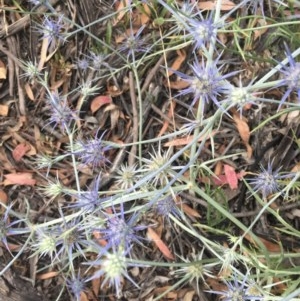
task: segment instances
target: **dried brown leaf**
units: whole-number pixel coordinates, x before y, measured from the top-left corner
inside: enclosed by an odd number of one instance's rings
[[[253,151],[252,148],[249,143],[250,135],[250,129],[246,121],[241,117],[239,113],[235,110],[232,115],[233,119],[235,123],[240,136],[242,140],[246,147],[247,151],[248,158],[251,158],[252,156]]]
[[[44,280],[52,278],[57,276],[58,274],[59,276],[59,272],[55,271],[50,271],[52,272],[48,272],[43,274],[36,275],[38,276],[35,278],[42,280]]]
[[[24,156],[31,148],[31,146],[25,142],[18,144],[15,148],[12,153],[12,155],[16,162],[19,162]]]
[[[172,254],[170,250],[167,246],[161,239],[157,233],[150,227],[149,226],[147,233],[147,237],[154,242],[154,243],[165,257],[168,259],[174,260],[175,258],[173,254]]]
[[[14,185],[27,185],[34,186],[36,183],[36,181],[33,177],[32,173],[24,172],[22,173],[13,173],[4,175],[5,179],[3,184],[5,185],[3,186]]]
[[[205,1],[203,2],[199,2],[198,4],[198,8],[202,10],[214,10],[216,6],[216,1]],[[221,10],[224,11],[228,11],[234,8],[237,5],[233,2],[228,0],[222,0],[221,3]]]
[[[8,196],[7,195],[4,191],[0,189],[0,203],[7,205],[8,200]],[[3,208],[2,205],[1,207]]]
[[[224,167],[224,171],[227,182],[232,190],[234,190],[238,188],[238,178],[236,173],[233,167],[227,164],[225,164]]]
[[[112,102],[112,98],[110,96],[106,95],[101,95],[96,97],[92,100],[90,107],[90,108],[93,114],[94,113],[102,107],[104,105],[113,103]]]
[[[7,69],[4,63],[0,60],[0,80],[2,80],[6,79],[7,75]]]
[[[27,95],[30,100],[34,101],[35,99],[33,92],[30,85],[27,83],[25,83],[24,88],[25,86],[25,90]]]
[[[189,135],[189,136],[182,138],[175,139],[164,144],[164,147],[175,146],[181,146],[189,144],[194,138],[194,136],[193,135]],[[217,131],[213,130],[209,136],[205,135],[205,140],[206,139],[215,135]],[[204,137],[200,137],[198,140],[198,142],[202,141],[204,138]]]
[[[7,105],[0,105],[0,116],[8,116],[9,108],[9,106]]]
[[[172,74],[174,74],[173,70],[177,71],[181,66],[184,61],[185,61],[186,57],[186,52],[183,50],[178,50],[176,51],[178,56],[177,56],[170,69],[169,71],[168,69],[168,74],[169,78]]]

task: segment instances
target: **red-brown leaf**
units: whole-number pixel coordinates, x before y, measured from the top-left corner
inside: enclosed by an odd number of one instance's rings
[[[25,141],[24,143],[20,143],[20,144],[16,146],[12,153],[12,155],[16,162],[19,162],[27,152],[31,149],[30,145],[28,145]]]
[[[161,239],[157,233],[151,228],[149,226],[148,230],[147,235],[150,240],[152,240],[165,257],[169,259],[174,260],[175,258],[174,256],[166,245]]]
[[[28,173],[24,172],[25,173],[13,173],[5,175],[4,174],[5,179],[4,182],[4,186],[13,185],[17,184],[18,185],[28,185],[32,186],[36,184],[36,180],[31,177],[33,177],[32,173]]]
[[[226,178],[227,182],[232,190],[237,189],[238,187],[238,178],[236,173],[234,169],[234,168],[229,165],[225,164],[224,167],[224,171]]]
[[[90,108],[92,112],[93,113],[94,113],[98,110],[104,105],[112,103],[112,98],[109,96],[105,95],[101,95],[94,98],[91,103]]]

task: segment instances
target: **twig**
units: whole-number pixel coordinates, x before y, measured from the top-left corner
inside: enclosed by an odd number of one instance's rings
[[[153,78],[157,72],[157,71],[163,62],[164,60],[164,56],[162,56],[158,61],[156,64],[151,70],[147,76],[144,82],[144,84],[141,90],[142,95],[143,94],[150,84]]]
[[[133,141],[134,145],[132,145],[129,155],[128,160],[128,164],[129,166],[133,166],[135,162],[137,150],[137,146],[136,144],[138,140],[139,131],[139,120],[138,115],[137,104],[134,86],[134,81],[133,74],[134,73],[130,72],[129,73],[129,74],[130,96],[132,105],[133,121]]]

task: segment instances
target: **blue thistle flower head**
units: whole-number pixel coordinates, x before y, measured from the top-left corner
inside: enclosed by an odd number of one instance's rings
[[[214,291],[212,290],[207,292],[214,294],[220,295],[222,300],[227,301],[249,301],[253,300],[256,301],[261,300],[264,298],[258,294],[256,295],[252,294],[253,288],[252,290],[253,285],[250,285],[248,279],[248,274],[246,274],[243,279],[242,281],[238,279],[236,274],[232,281],[228,281],[224,280],[224,285],[225,283],[226,289],[223,290],[225,291]]]
[[[132,59],[135,58],[135,54],[137,53],[144,52],[148,52],[149,50],[150,49],[145,46],[146,44],[146,39],[142,37],[142,33],[145,27],[146,26],[142,26],[135,34],[131,28],[130,30],[130,34],[126,36],[119,50],[122,52],[127,53],[127,57]]]
[[[68,209],[69,208],[81,209],[87,213],[92,213],[94,212],[102,206],[100,204],[110,198],[100,198],[99,195],[99,187],[101,178],[100,174],[92,183],[88,190],[86,191],[82,191],[76,196],[77,200],[75,203],[68,205]]]
[[[94,170],[97,166],[98,167],[104,166],[111,161],[107,158],[107,152],[112,149],[112,147],[104,143],[103,139],[102,139],[105,133],[105,131],[98,139],[98,131],[95,137],[87,140],[81,140],[77,141],[77,147],[76,145],[75,155],[78,156],[81,161],[83,165],[91,166]]]
[[[280,188],[278,180],[279,180],[287,176],[283,176],[279,174],[279,172],[281,168],[279,168],[274,171],[272,167],[272,163],[268,161],[268,166],[266,170],[262,165],[261,168],[261,172],[257,174],[257,176],[252,179],[249,180],[250,184],[253,185],[253,190],[256,192],[261,192],[264,198],[281,190],[280,189]]]
[[[78,69],[82,71],[82,72],[86,72],[90,65],[89,62],[89,60],[85,57],[82,58],[77,60],[77,65]]]
[[[125,214],[124,207],[121,202],[120,208],[120,212],[118,214],[113,206],[113,211],[114,211],[113,215],[108,216],[106,224],[106,228],[98,230],[103,234],[103,239],[107,240],[107,245],[106,249],[112,248],[114,250],[122,249],[126,252],[129,252],[134,242],[137,243],[142,244],[141,241],[143,238],[136,233],[147,228],[147,226],[141,225],[137,225],[138,218],[138,214],[133,214],[130,218],[126,219]]]
[[[80,271],[78,271],[78,275],[77,276],[73,274],[71,278],[66,279],[67,288],[76,301],[80,301],[80,294],[85,290],[86,284],[86,279],[81,277],[80,275]]]
[[[106,67],[109,65],[106,63],[107,59],[108,56],[103,54],[104,53],[98,53],[91,51],[90,50],[90,55],[86,57],[89,59],[90,66],[95,70],[100,71],[103,66]]]
[[[156,204],[155,206],[155,210],[157,213],[158,214],[168,219],[170,214],[176,217],[176,218],[180,218],[181,214],[181,213],[174,200],[174,197],[170,195],[164,198],[159,200]]]
[[[60,14],[57,20],[55,20],[47,16],[44,17],[44,20],[42,25],[38,25],[38,32],[42,33],[43,37],[41,38],[45,39],[48,39],[48,45],[50,48],[54,48],[56,43],[60,41],[64,42],[65,40],[65,36],[62,32],[65,25],[63,22],[64,15]]]
[[[202,59],[202,62],[195,61],[191,67],[194,75],[187,75],[182,73],[178,71],[174,71],[180,78],[189,83],[189,87],[182,90],[178,95],[178,96],[182,95],[193,94],[193,98],[191,106],[192,108],[198,100],[202,98],[206,104],[212,101],[220,108],[220,104],[218,98],[219,94],[226,93],[230,87],[229,83],[225,80],[229,77],[237,73],[235,72],[229,73],[221,76],[220,70],[223,66],[217,67],[219,58],[218,57],[215,61],[210,63],[206,62]]]
[[[91,244],[91,243],[88,239],[86,231],[84,227],[80,222],[78,218],[74,218],[68,222],[64,221],[63,225],[59,228],[60,232],[58,237],[59,239],[57,246],[60,248],[57,254],[62,256],[67,255],[71,263],[73,260],[73,255],[74,251],[78,251],[85,258],[84,248],[88,248]]]
[[[298,100],[299,103],[300,101],[300,62],[296,62],[293,57],[288,47],[285,45],[286,50],[286,54],[289,62],[289,66],[283,66],[281,72],[283,75],[283,77],[279,85],[282,86],[287,86],[287,89],[282,98],[280,102],[278,110],[281,107],[288,97],[292,92],[297,92]]]
[[[76,116],[76,112],[72,111],[68,103],[67,98],[66,96],[61,96],[56,90],[49,95],[48,96],[47,102],[51,115],[49,119],[49,123],[47,124],[52,124],[53,122],[55,128],[59,125],[61,130],[64,132],[67,128],[68,129],[71,122],[78,119],[78,116]]]
[[[200,49],[204,47],[211,41],[215,38],[218,42],[217,36],[217,32],[218,28],[217,24],[215,24],[211,15],[208,16],[205,20],[200,13],[201,20],[195,19],[196,18],[191,18],[188,20],[189,24],[188,34],[192,39],[194,41],[195,49]]]

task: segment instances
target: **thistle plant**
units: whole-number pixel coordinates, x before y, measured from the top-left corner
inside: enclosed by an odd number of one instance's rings
[[[84,191],[80,191],[79,193],[75,195],[76,200],[73,204],[68,204],[68,208],[80,209],[87,213],[92,213],[96,212],[100,207],[101,209],[101,204],[107,199],[105,198],[100,198],[99,195],[99,187],[101,179],[101,175],[100,175],[95,179],[94,179],[90,186],[88,190]]]
[[[40,227],[36,230],[35,235],[34,241],[32,242],[31,247],[34,252],[33,255],[37,255],[40,257],[49,256],[51,260],[51,263],[54,264],[54,263],[57,258],[57,254],[58,234],[58,229],[55,225],[54,227]]]
[[[19,102],[4,103],[0,110],[2,117],[15,117],[19,105],[25,104],[29,117],[42,113],[38,120],[22,117],[16,129],[9,124],[0,146],[1,169],[4,175],[3,188],[10,198],[17,199],[21,218],[8,205],[2,213],[0,223],[2,244],[10,251],[10,240],[20,240],[20,249],[37,258],[40,271],[48,267],[57,272],[72,300],[107,298],[107,285],[115,290],[117,298],[160,300],[156,289],[151,291],[145,281],[147,272],[137,268],[152,266],[155,284],[163,286],[163,295],[171,291],[179,298],[188,299],[191,295],[181,296],[193,286],[199,296],[227,301],[269,300],[272,292],[267,292],[277,277],[286,284],[281,294],[290,294],[299,284],[297,246],[286,251],[284,239],[278,243],[281,252],[268,252],[277,242],[264,243],[252,233],[253,227],[265,210],[272,216],[269,227],[275,226],[287,236],[299,237],[297,210],[281,215],[267,204],[258,212],[245,212],[251,202],[235,207],[241,191],[226,184],[218,186],[211,182],[211,175],[220,171],[229,160],[235,171],[225,175],[227,183],[241,171],[247,172],[253,157],[245,159],[240,153],[240,141],[247,142],[251,148],[255,148],[252,138],[258,128],[272,136],[279,123],[284,127],[286,120],[294,133],[290,164],[286,169],[295,173],[283,173],[270,162],[253,176],[245,187],[253,192],[252,198],[265,200],[274,194],[279,195],[281,190],[295,194],[294,199],[298,199],[299,185],[299,150],[297,105],[284,105],[300,98],[300,79],[298,21],[295,17],[297,2],[252,0],[232,1],[123,0],[119,1],[102,1],[95,14],[88,15],[90,7],[76,0],[63,6],[63,1],[23,1],[15,13],[13,7],[4,10],[8,20],[13,20],[29,8],[32,19],[41,21],[34,25],[37,35],[37,50],[11,54],[0,44],[0,51],[7,55],[10,88],[17,81],[20,94]],[[261,51],[257,45],[268,36],[277,37],[281,44],[283,33],[290,46],[285,46],[286,60],[277,59],[278,49],[275,44]],[[100,104],[101,108],[93,111],[95,94],[110,95],[113,105]],[[11,63],[17,61],[14,56],[23,58],[19,65],[24,70],[20,80],[14,81]],[[242,125],[232,122],[230,108],[235,108],[245,115]],[[0,63],[1,84],[7,85],[6,75]],[[27,27],[23,27],[25,35],[19,40],[29,45]],[[216,280],[223,280],[223,287],[214,288],[211,284]],[[30,174],[34,179],[29,186],[24,178]],[[15,26],[9,26],[8,35],[15,35]],[[99,277],[102,289],[98,296],[96,287]],[[33,207],[24,213],[24,201]],[[230,271],[237,271],[231,278],[224,275]],[[253,279],[261,279],[261,290]],[[209,285],[213,288],[209,291],[200,291]],[[252,271],[243,276],[244,267]],[[186,206],[180,206],[178,194]],[[28,233],[29,248],[24,240]],[[186,285],[184,290],[177,290],[180,285]],[[262,107],[257,105],[258,101],[265,101]],[[217,218],[212,222],[211,211]],[[123,147],[113,147],[114,142]],[[26,93],[22,98],[23,85]],[[61,298],[53,295],[52,300]],[[172,69],[172,76],[166,71]]]
[[[56,246],[57,244],[58,250],[57,255],[62,261],[66,259],[68,260],[68,264],[71,268],[73,265],[73,260],[80,254],[84,259],[86,250],[94,244],[89,238],[85,228],[78,219],[74,218],[69,222],[64,221],[62,225],[58,228],[59,230],[57,241]]]
[[[143,25],[136,33],[134,33],[132,27],[130,30],[130,34],[125,36],[125,38],[120,48],[119,47],[120,52],[126,53],[127,54],[127,58],[132,59],[134,62],[136,54],[142,52],[146,52],[150,49],[146,47],[146,39],[142,37],[142,33],[144,29]]]
[[[143,163],[142,172],[143,172],[150,175],[155,172],[159,170],[159,169],[170,161],[171,153],[171,148],[170,148],[166,151],[163,153],[161,145],[159,143],[157,151],[153,149],[153,154],[150,153],[150,158],[148,159],[144,158],[143,160],[144,164]],[[166,168],[154,176],[153,177],[149,182],[154,186],[163,185],[169,182],[169,179],[174,177],[175,173],[175,170],[181,168],[179,167],[174,167],[170,165]]]
[[[217,40],[217,35],[218,27],[223,27],[215,24],[211,14],[209,17],[203,18],[202,14],[198,12],[197,17],[201,19],[199,21],[197,18],[189,19],[188,22],[189,22],[188,35],[192,40],[194,44],[196,49],[202,49],[200,48],[206,49],[206,47],[209,43],[209,42],[213,40]]]

